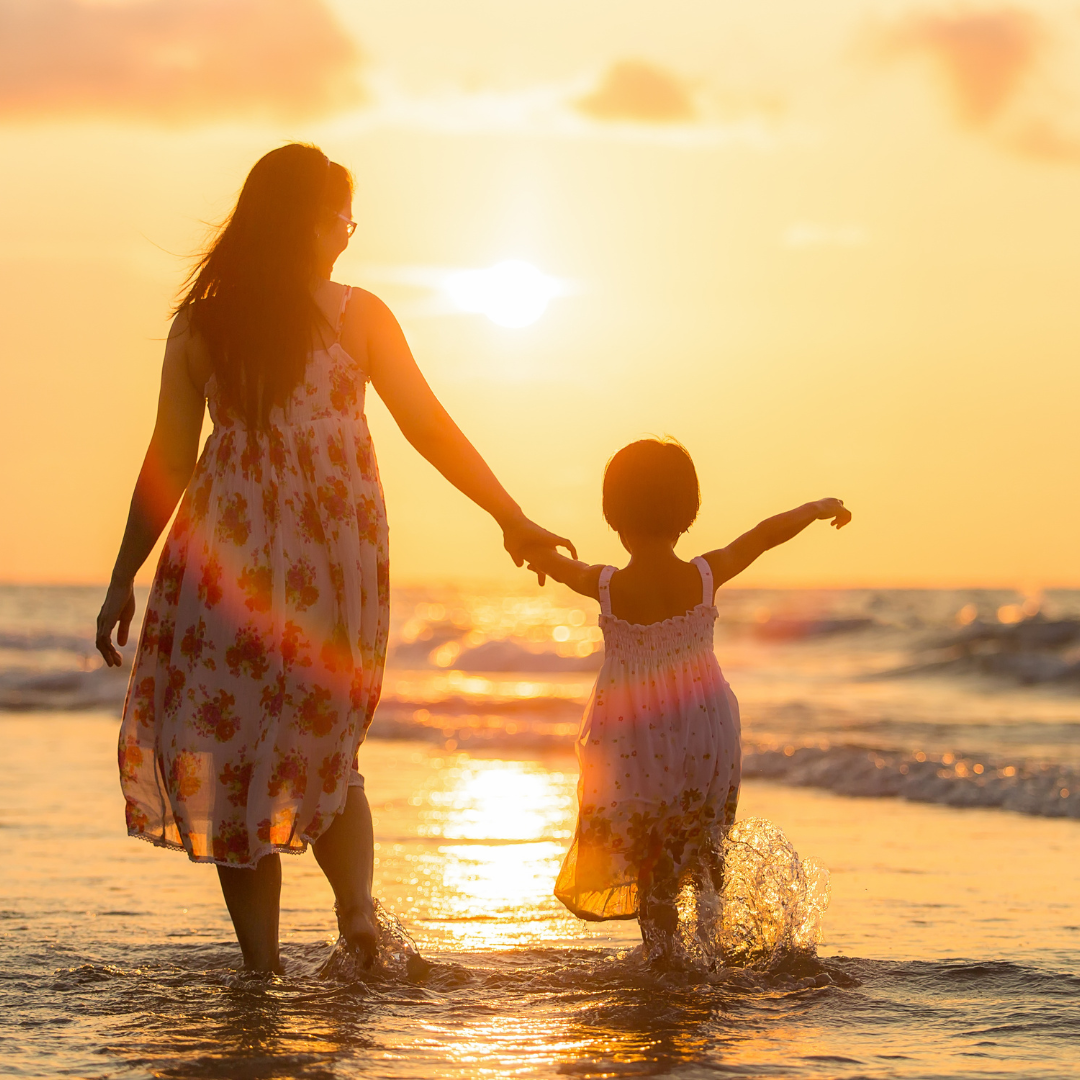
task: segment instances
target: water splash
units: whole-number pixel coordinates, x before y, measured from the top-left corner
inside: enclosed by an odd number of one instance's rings
[[[352,982],[359,980],[416,981],[423,978],[431,969],[431,964],[421,956],[418,948],[401,921],[377,900],[374,900],[375,912],[379,932],[375,958],[367,966],[357,952],[348,945],[343,936],[339,937],[330,956],[318,972],[321,978],[337,981]]]
[[[722,843],[722,874],[699,874],[682,883],[677,904],[679,919],[673,958],[701,969],[737,968],[768,972],[791,966],[794,960],[813,958],[822,933],[822,920],[830,898],[829,871],[812,859],[801,859],[781,829],[765,818],[751,818],[736,822]]]

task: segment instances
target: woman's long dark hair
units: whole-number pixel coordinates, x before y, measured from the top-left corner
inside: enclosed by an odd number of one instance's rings
[[[352,194],[352,177],[314,146],[293,143],[269,152],[256,163],[248,175],[234,209],[188,277],[176,313],[187,309],[192,327],[206,345],[222,396],[251,430],[266,429],[271,408],[284,404],[303,377],[307,357],[326,321],[310,291],[316,272],[316,231],[321,222],[329,224]]]

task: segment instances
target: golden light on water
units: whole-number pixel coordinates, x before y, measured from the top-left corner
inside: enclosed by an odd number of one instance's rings
[[[566,848],[576,808],[575,777],[570,759],[523,761],[488,760],[455,751],[437,759],[438,769],[420,774],[407,767],[400,771],[401,787],[392,796],[400,814],[407,805],[407,834],[418,838],[415,843],[380,843],[378,874],[394,883],[384,892],[387,900],[422,936],[454,949],[484,950],[580,938],[580,926],[552,895],[553,883]],[[376,835],[381,815],[376,809]]]
[[[427,835],[435,835],[434,830],[448,839],[486,840],[490,842],[534,840],[551,836],[554,829],[563,835],[567,802],[560,773],[557,779],[525,762],[483,761],[474,760],[457,775],[455,785],[445,790],[431,793],[431,821]]]
[[[458,921],[451,934],[458,947],[491,948],[526,935],[536,938],[536,912],[551,905],[552,883],[565,849],[566,821],[573,808],[564,778],[542,772],[530,763],[474,760],[459,772],[452,787],[431,794],[428,830],[445,838],[469,840],[474,843],[439,846],[438,857],[443,863],[444,911]]]
[[[1000,623],[1007,625],[1012,625],[1020,622],[1024,619],[1024,614],[1020,605],[1012,604],[1000,606],[997,611],[997,618]]]
[[[506,912],[531,910],[551,893],[551,885],[564,853],[564,845],[554,842],[522,845],[447,846],[440,848],[440,855],[446,859],[445,886],[456,894],[456,906],[461,912],[476,916],[500,916]]]

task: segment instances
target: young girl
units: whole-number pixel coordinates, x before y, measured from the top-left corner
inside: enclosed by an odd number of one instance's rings
[[[549,550],[530,552],[531,567],[600,602],[606,656],[578,735],[579,813],[574,839],[557,879],[555,894],[575,915],[587,920],[639,918],[646,955],[655,960],[669,954],[677,925],[676,898],[683,879],[708,874],[719,893],[722,883],[722,841],[734,821],[741,775],[739,706],[720,670],[713,650],[714,590],[746,568],[765,551],[794,537],[814,520],[829,519],[839,529],[852,518],[840,499],[826,498],[767,519],[726,546],[685,562],[674,553],[675,544],[696,518],[700,500],[696,470],[686,450],[675,441],[648,439],[625,446],[608,462],[603,485],[603,515],[632,557],[624,569],[573,561]]]

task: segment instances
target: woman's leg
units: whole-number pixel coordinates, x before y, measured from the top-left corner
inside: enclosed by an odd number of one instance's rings
[[[314,855],[335,892],[340,929],[348,944],[357,950],[369,961],[374,958],[378,936],[372,896],[374,848],[372,821],[370,809],[363,787],[351,786],[348,791],[345,808],[313,845]]]
[[[281,973],[278,944],[281,877],[280,856],[276,853],[262,857],[253,870],[218,865],[217,869],[222,890],[242,952],[246,968],[256,971]]]

